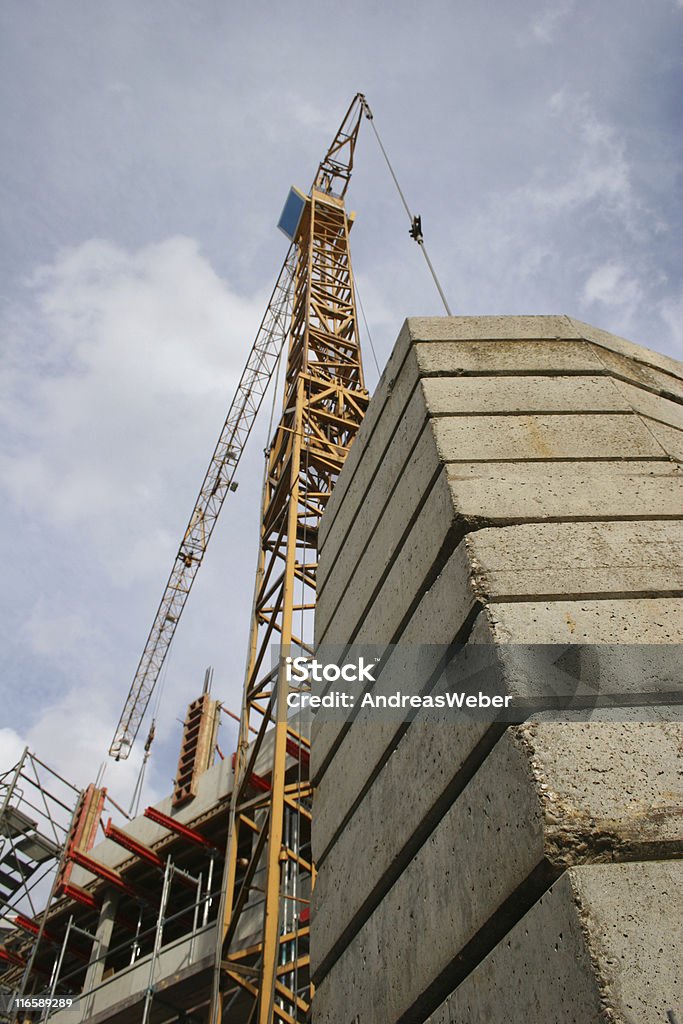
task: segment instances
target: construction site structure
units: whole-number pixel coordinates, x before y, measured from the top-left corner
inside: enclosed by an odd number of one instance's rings
[[[216,1024],[224,1019],[224,1012],[238,1004],[245,1009],[233,1018],[265,1023],[306,1021],[310,1010],[309,933],[310,898],[314,872],[310,850],[311,797],[308,737],[288,717],[286,656],[312,654],[319,523],[369,402],[363,379],[349,241],[351,222],[344,205],[363,106],[357,97],[318,172],[309,196],[294,193],[284,211],[294,217],[284,224],[298,250],[281,419],[270,447],[263,490],[260,546],[232,803],[222,911],[222,947],[217,960],[213,1013]],[[258,933],[246,946],[238,940],[240,922],[258,873],[263,891],[263,920]],[[267,736],[273,741],[267,789],[252,777]]]
[[[214,762],[194,739],[215,726],[215,703],[203,694],[188,707],[173,794],[120,828],[103,814],[107,791],[90,786],[77,799],[70,829],[60,847],[59,875],[43,914],[10,915],[11,928],[3,936],[1,981],[4,1005],[0,1020],[13,1021],[99,1022],[206,1021],[211,992],[223,855],[226,841],[232,770],[229,760]],[[176,796],[190,768],[193,793],[178,803]],[[198,704],[200,708],[200,729],[196,729]]]
[[[309,935],[310,898],[315,874],[310,852],[309,722],[288,720],[286,656],[312,654],[319,522],[367,407],[349,243],[353,217],[344,208],[361,118],[367,107],[361,93],[353,101],[317,173],[309,195],[292,188],[279,224],[291,245],[178,552],[110,750],[117,759],[128,756],[226,494],[236,487],[235,470],[286,341],[282,414],[266,454],[259,552],[238,745],[232,759],[213,767],[221,705],[205,692],[188,709],[173,796],[163,810],[151,808],[124,828],[100,820],[106,792],[91,785],[82,796],[63,847],[62,863],[40,933],[41,943],[21,979],[17,969],[4,980],[22,1000],[37,993],[66,998],[82,995],[79,1021],[180,1021],[302,1022],[309,1019],[311,999]],[[167,946],[175,944],[185,964],[202,964],[171,986],[156,981],[167,976]],[[43,1019],[72,1011],[46,1006]],[[107,840],[92,849],[99,823]],[[13,956],[17,938],[10,936],[6,955]],[[149,968],[145,986],[138,982]]]
[[[119,760],[128,757],[140,727],[227,494],[237,489],[236,472],[253,426],[292,328],[300,332],[304,321],[294,325],[292,318],[296,275],[297,288],[307,293],[306,274],[310,271],[312,283],[318,270],[325,272],[320,256],[302,260],[300,246],[309,242],[299,231],[309,197],[292,187],[278,226],[292,243],[286,255],[222,429],[176,555],[110,747],[110,755]],[[346,382],[351,390],[358,388],[353,374],[347,374],[354,361],[353,351],[346,351],[345,344],[357,345],[355,307],[350,261],[347,274],[339,246],[348,248],[348,230],[345,226],[345,241],[335,240],[329,230],[323,245],[330,245],[335,251],[328,262],[328,270],[342,270],[338,282],[320,280],[314,287],[323,307],[312,309],[313,323],[319,322],[321,334],[333,339],[328,353],[320,352],[320,365],[329,381]],[[320,195],[343,200],[351,176],[355,147],[362,115],[372,116],[364,96],[359,93],[353,100],[316,174],[313,185]],[[303,356],[302,368],[316,360],[316,345]],[[315,221],[317,237],[323,238],[323,219],[319,214]],[[299,300],[296,305],[300,316],[305,308]],[[357,358],[358,376],[362,383],[362,369]]]

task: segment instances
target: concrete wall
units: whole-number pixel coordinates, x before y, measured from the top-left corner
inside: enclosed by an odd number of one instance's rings
[[[666,1018],[667,1008],[683,1016],[680,974],[676,976],[676,928],[682,916],[679,858],[683,851],[680,723],[636,707],[631,721],[535,722],[520,726],[419,716],[409,725],[359,716],[352,722],[315,720],[311,766],[316,787],[313,843],[319,870],[314,902],[312,949],[316,1024],[476,1021],[624,1021]],[[505,659],[506,644],[675,644],[683,641],[683,368],[679,363],[566,317],[410,319],[404,326],[322,522],[316,630],[318,643],[399,643],[376,685],[389,691],[405,673],[407,644],[494,643]],[[666,660],[653,659],[654,689],[667,673]],[[639,964],[635,975],[616,960],[618,954]],[[657,913],[666,918],[658,939]]]

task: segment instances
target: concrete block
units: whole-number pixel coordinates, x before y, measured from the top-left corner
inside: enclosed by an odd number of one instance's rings
[[[453,463],[447,465],[447,474],[458,512],[470,525],[508,525],[525,521],[588,519],[604,520],[638,517],[643,519],[680,516],[683,508],[683,472],[667,458],[660,461],[531,462]]]
[[[337,825],[360,792],[397,734],[400,724],[393,721],[380,722],[359,716],[352,730],[346,734],[340,723],[328,721],[319,716],[314,719],[312,728],[311,775],[320,792],[316,814],[316,839],[319,851],[323,850]],[[451,555],[438,576],[420,599],[400,638],[401,646],[428,644],[450,644],[455,640],[473,610],[474,596],[469,582],[468,563],[465,547],[461,543]],[[342,740],[344,744],[345,780],[346,784],[340,792],[331,775],[329,785],[321,780],[332,755]],[[386,688],[395,684],[395,673],[400,675],[402,651],[395,651],[395,658],[378,679],[378,685]]]
[[[396,510],[400,509],[407,523],[424,494],[429,482],[439,468],[433,437],[426,427],[426,415],[422,395],[416,390],[400,416],[386,448],[370,479],[366,473],[368,458],[347,491],[346,503],[340,511],[333,531],[327,535],[327,543],[319,566],[317,591],[320,600],[332,576],[337,594],[341,590],[376,530],[384,531],[387,518],[397,524]]]
[[[394,642],[403,621],[428,585],[429,575],[437,560],[453,520],[453,506],[445,472],[441,471],[413,520],[399,517],[404,509],[391,510],[381,533],[381,543],[370,552],[371,561],[367,570],[364,561],[358,564],[346,587],[345,598],[333,609],[323,595],[316,609],[316,643],[346,643],[354,641],[359,643]],[[387,544],[387,538],[397,539],[395,546]]]
[[[430,835],[321,980],[316,995],[316,1024],[331,1024],[338,1019],[340,1005],[356,1024],[374,1024],[378,1020],[421,1020],[436,1008],[450,990],[454,963],[465,977],[510,927],[537,900],[554,876],[572,864],[666,858],[683,852],[683,823],[679,811],[682,797],[680,757],[681,729],[675,725],[610,723],[563,724],[518,726],[506,732]],[[335,922],[339,931],[349,930],[348,889],[338,890],[334,880],[343,878],[332,849],[322,869],[331,874],[326,886],[325,916]],[[393,804],[411,797],[403,788],[385,791],[386,808],[383,821],[368,822],[370,835],[381,845],[392,828]],[[358,848],[355,885],[368,891],[371,865]],[[322,960],[325,952],[317,948],[315,957]]]
[[[683,431],[683,394],[681,401],[672,401],[659,394],[654,394],[650,391],[619,380],[613,380],[613,385],[629,404],[632,409],[642,415],[669,425]]]
[[[662,458],[663,449],[646,425],[636,415],[620,414],[599,415],[584,413],[575,415],[550,415],[540,414],[521,416],[481,416],[469,418],[453,417],[436,418],[431,421],[440,457],[445,461],[471,462],[476,461],[542,459],[623,459]]]
[[[417,365],[413,349],[410,345],[410,333],[405,323],[383,372],[335,487],[329,500],[321,525],[319,537],[319,549],[323,549],[328,534],[342,505],[346,503],[347,490],[354,481],[357,489],[364,489],[355,476],[361,469],[367,485],[381,459],[392,432],[404,409],[415,386],[417,378]],[[412,352],[412,359],[407,358]]]
[[[503,723],[468,721],[447,711],[423,711],[398,733],[399,741],[383,756],[375,750],[376,766],[369,765],[364,750],[379,745],[389,723],[369,719],[352,724],[317,792],[313,851],[320,870],[313,904],[320,912],[313,920],[313,946],[316,969],[324,975],[328,963],[344,945],[346,929],[375,906],[405,868],[436,823],[472,778],[505,728]],[[602,817],[618,823],[624,794],[648,796],[649,773],[656,770],[649,758],[633,760],[630,746],[620,749],[619,722],[636,709],[618,710],[612,708],[590,713],[604,722],[535,724],[529,728],[531,764],[543,764],[541,788],[547,788],[546,843],[553,846],[552,863],[576,856],[577,843],[566,835],[576,827],[570,817],[562,818],[572,799],[578,807],[585,803],[586,770],[590,786],[602,785]],[[624,696],[680,687],[680,654],[666,644],[644,649],[640,663],[629,645],[601,646],[600,676],[606,690]],[[539,677],[532,654],[517,645],[505,645],[497,650],[503,692],[524,696],[535,691]],[[644,706],[625,726],[627,737],[650,716],[645,695]],[[677,794],[683,797],[682,763],[678,778],[669,770],[674,786],[669,794],[675,809]],[[679,737],[683,736],[683,728],[665,719],[665,734]],[[669,820],[657,841],[680,835]],[[600,845],[600,819],[591,817],[596,847]],[[451,688],[443,677],[431,692],[437,695]],[[555,798],[552,779],[562,780],[562,793]],[[641,836],[644,853],[648,842],[645,828]],[[388,691],[401,685],[394,677]],[[591,831],[584,819],[579,831]],[[652,814],[659,816],[661,808],[652,805]],[[387,821],[379,836],[377,823]],[[657,658],[657,648],[661,649],[661,666]],[[360,879],[358,863],[365,865]],[[628,835],[627,825],[619,841]]]
[[[615,382],[604,376],[558,376],[548,377],[534,375],[464,377],[443,376],[422,378],[421,387],[425,395],[425,404],[433,416],[454,416],[507,413],[601,412],[606,411],[624,412],[633,411],[632,399],[621,393]],[[648,395],[656,403],[661,400],[654,396]]]
[[[652,420],[648,420],[647,424],[652,433],[668,456],[672,459],[679,463],[683,462],[683,431],[662,423]]]
[[[468,535],[466,542],[471,559],[475,591],[485,600],[504,601],[512,598],[556,595],[560,598],[575,595],[662,593],[683,590],[683,529],[680,521],[582,522],[522,524],[504,528],[479,530]]]
[[[482,601],[573,596],[671,594],[683,590],[683,534],[679,521],[534,523],[479,530],[467,535],[475,592]],[[366,561],[361,559],[343,598],[331,615],[324,599],[320,604],[320,640],[330,642],[389,642],[416,592],[414,583],[426,577],[451,529],[456,529],[458,521],[451,494],[439,476],[408,536],[396,547],[384,548],[384,541],[373,550],[366,577]],[[378,578],[378,565],[388,565],[388,575]]]
[[[581,341],[536,341],[512,340],[484,341],[422,341],[417,339],[414,344],[421,376],[445,375],[450,376],[465,375],[469,377],[483,374],[497,376],[528,373],[543,374],[605,374],[605,368],[591,346]]]
[[[451,712],[442,714],[440,720],[433,714],[422,713],[402,733],[398,745],[383,764],[377,749],[393,725],[393,741],[397,731],[396,723],[376,719],[353,724],[330,769],[323,778],[314,800],[314,855],[319,869],[314,897],[311,944],[313,967],[317,974],[324,975],[345,944],[345,931],[365,911],[374,908],[422,845],[436,823],[470,779],[475,766],[468,763],[479,745],[481,761],[502,728],[485,722],[458,723]],[[348,822],[346,816],[370,781],[370,786]],[[445,681],[433,691],[444,692]],[[369,747],[375,757],[368,758],[365,752]]]
[[[683,1003],[683,974],[680,953],[683,943],[683,861],[572,867],[551,887],[497,946],[429,1017],[427,1024],[507,1024],[511,1021],[526,1021],[530,1024],[596,1024],[608,1020],[617,1024],[631,1024],[635,1021],[667,1021],[667,1010],[679,1011]]]
[[[443,317],[410,317],[406,322],[412,340],[430,342],[472,340],[480,341],[582,339],[585,325],[578,325],[565,315],[532,316],[465,316]]]
[[[398,473],[392,459],[387,459],[387,471],[379,472],[375,483],[361,503],[352,530],[334,556],[335,543],[331,541],[322,564],[323,585],[318,591],[316,612],[319,618],[319,629],[324,630],[330,616],[348,594],[352,601],[378,587],[401,546],[405,534],[418,511],[424,503],[438,473],[440,465],[429,429],[425,425],[404,466]]]
[[[585,599],[504,603],[490,602],[482,613],[486,618],[496,643],[528,643],[677,644],[683,643],[683,597],[660,597],[654,595],[648,598]]]
[[[568,317],[569,326],[583,338],[606,350],[614,352],[642,365],[651,366],[662,370],[669,374],[683,378],[683,364],[677,360],[596,327],[573,318]]]
[[[501,609],[520,607],[516,604],[484,607],[475,620],[466,645],[459,653],[455,666],[463,677],[469,677],[480,664],[498,693],[509,694],[531,714],[533,721],[580,721],[683,722],[683,693],[680,668],[682,647],[680,642],[662,642],[662,632],[639,634],[634,642],[614,627],[614,618],[607,615],[611,633],[606,639],[598,632],[594,643],[591,634],[581,636],[575,645],[575,635],[567,630],[567,617],[562,613],[555,620],[560,632],[546,640],[543,628],[551,618],[544,620],[539,633],[532,628],[527,636],[522,628],[514,634],[514,642],[500,641],[502,631],[495,617]],[[610,601],[601,601],[593,604],[610,606]],[[679,617],[679,627],[683,628],[683,618]]]
[[[602,366],[603,370],[616,379],[621,379],[651,391],[654,395],[661,395],[670,399],[679,401],[683,399],[683,382],[680,363],[677,372],[668,372],[649,363],[645,363],[599,346],[589,343],[587,347]]]

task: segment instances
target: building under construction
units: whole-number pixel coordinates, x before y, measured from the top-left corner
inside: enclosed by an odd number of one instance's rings
[[[55,867],[44,913],[8,902],[0,961],[8,1021],[228,1024],[501,1024],[516,1020],[624,1024],[648,1019],[683,1024],[683,908],[680,645],[683,640],[683,367],[674,361],[568,317],[449,317],[407,320],[371,402],[364,386],[344,199],[365,100],[356,97],[307,194],[293,189],[280,224],[292,243],[180,548],[111,747],[114,756],[126,756],[139,728],[161,665],[259,407],[282,353],[282,406],[267,454],[261,514],[261,538],[237,750],[216,762],[216,728],[223,709],[208,689],[188,707],[173,794],[121,828],[109,821],[102,787],[62,796],[59,828],[22,806],[26,766],[1,781],[2,868],[17,892],[42,865]],[[311,656],[326,645],[379,647],[378,669],[364,693],[388,695],[410,682],[421,697],[445,693],[453,677],[444,671],[444,650],[465,664],[485,649],[501,692],[527,711],[514,717],[375,719],[358,714],[290,718],[285,655]],[[548,711],[530,691],[529,653],[550,647],[570,664],[582,703]],[[419,219],[411,217],[411,234],[423,246]],[[417,676],[408,652],[420,649]]]

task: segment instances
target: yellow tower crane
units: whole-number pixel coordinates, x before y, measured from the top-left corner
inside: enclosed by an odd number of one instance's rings
[[[222,909],[223,926],[214,996],[214,1022],[222,1021],[224,1005],[242,1008],[232,1019],[269,1024],[273,1021],[298,1022],[308,1019],[310,996],[307,912],[314,871],[310,855],[311,790],[308,769],[308,741],[287,722],[288,685],[283,654],[312,652],[319,521],[366,410],[368,395],[364,385],[349,242],[351,220],[343,205],[365,100],[358,94],[319,169],[309,196],[292,189],[280,222],[295,243],[297,255],[282,414],[269,451],[263,495],[261,538],[233,792]],[[260,938],[244,945],[254,926],[243,929],[257,874],[263,895]],[[255,768],[268,741],[269,787],[262,789]],[[282,653],[273,666],[270,649],[275,642]],[[250,743],[249,732],[255,729],[257,738]]]
[[[298,1024],[309,1019],[311,996],[308,947],[308,914],[314,871],[310,853],[311,791],[308,768],[309,741],[287,721],[287,684],[283,655],[312,653],[319,521],[368,405],[359,344],[349,234],[352,223],[344,204],[362,115],[372,117],[362,94],[357,94],[320,166],[308,195],[292,188],[279,223],[291,243],[177,554],[109,751],[117,760],[129,756],[226,494],[235,488],[235,471],[285,342],[287,353],[281,418],[268,449],[262,502],[260,545],[228,833],[212,997],[211,1024],[230,1021],[254,1024]],[[273,661],[269,650],[275,644],[282,655]]]

